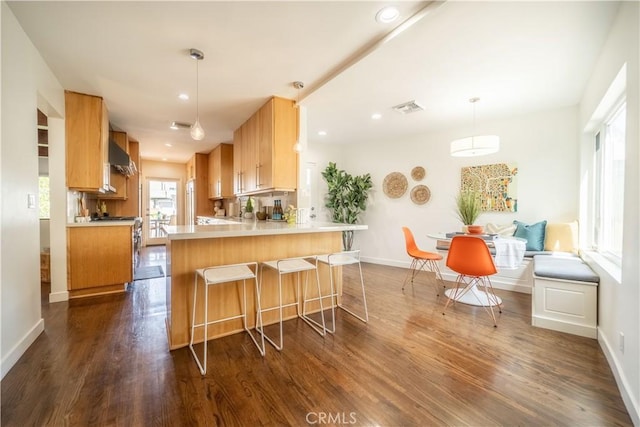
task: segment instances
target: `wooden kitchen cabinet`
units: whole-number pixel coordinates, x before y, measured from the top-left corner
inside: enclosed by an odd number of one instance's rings
[[[243,125],[234,131],[233,148],[233,193],[237,195],[242,193],[240,175],[242,168],[242,139]]]
[[[196,157],[195,155],[190,158],[186,164],[186,169],[187,181],[196,179]]]
[[[221,144],[209,153],[209,168],[208,172],[209,176],[208,195],[209,199],[216,199],[229,198],[234,196],[233,181],[233,146],[229,144]]]
[[[196,153],[187,163],[187,172],[188,180],[192,180],[194,184],[194,218],[197,216],[211,216],[213,213],[213,204],[211,200],[209,200],[208,185],[208,179],[209,161],[208,154]]]
[[[233,159],[234,168],[233,172],[234,178],[234,194],[240,195],[250,193],[256,190],[257,150],[257,134],[258,124],[257,116],[253,114],[234,134],[234,142]]]
[[[66,185],[69,189],[90,192],[103,192],[109,184],[108,145],[109,129],[108,114],[106,105],[101,97],[93,96],[69,91],[65,91],[65,121],[66,143]]]
[[[71,297],[75,297],[125,291],[125,284],[133,281],[133,252],[132,225],[97,225],[95,226],[85,226],[67,227],[68,275],[68,288]]]
[[[240,193],[245,194],[254,192],[257,188],[258,146],[258,116],[255,114],[242,125],[242,138],[239,147],[239,153],[241,169],[238,174],[238,179],[240,183]]]
[[[128,198],[128,177],[123,174],[113,167],[110,167],[110,185],[117,191],[113,192],[110,192],[100,196],[100,199],[125,200]],[[126,152],[129,153],[129,142],[127,134],[125,132],[115,131],[110,131],[109,134],[111,139]]]
[[[139,142],[129,138],[129,153],[131,161],[136,165],[137,171],[135,174],[127,178],[127,199],[120,203],[122,209],[120,216],[141,216],[140,207],[140,172],[141,174],[140,165]]]
[[[295,191],[297,187],[297,170],[298,156],[294,149],[297,137],[297,111],[294,101],[277,97],[273,97],[240,127],[240,131],[234,134],[234,179],[240,182],[234,188],[236,194],[257,194],[272,191]],[[236,154],[242,158],[236,160]]]

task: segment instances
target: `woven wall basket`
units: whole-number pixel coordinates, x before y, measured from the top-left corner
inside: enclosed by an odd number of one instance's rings
[[[386,195],[391,198],[398,198],[404,195],[408,188],[408,182],[406,177],[402,173],[398,172],[392,172],[385,177],[383,183],[383,190]]]

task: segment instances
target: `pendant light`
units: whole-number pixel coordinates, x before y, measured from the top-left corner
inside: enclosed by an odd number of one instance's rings
[[[199,141],[203,139],[205,135],[204,130],[200,124],[199,119],[199,61],[203,60],[204,56],[203,52],[197,49],[191,48],[189,52],[191,58],[196,60],[196,119],[195,123],[191,127],[190,135],[193,139]]]
[[[499,136],[495,135],[475,135],[475,105],[481,98],[475,97],[468,100],[473,106],[473,132],[472,136],[452,141],[450,147],[450,155],[456,157],[468,157],[485,155],[495,153],[499,151]]]
[[[302,144],[300,140],[301,129],[300,118],[301,113],[300,108],[300,90],[304,87],[304,83],[301,81],[293,81],[293,85],[297,90],[297,98],[296,107],[298,111],[297,118],[297,127],[296,142],[294,145],[294,152],[298,153],[302,152]]]

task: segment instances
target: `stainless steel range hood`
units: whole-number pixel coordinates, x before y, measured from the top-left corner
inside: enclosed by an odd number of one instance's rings
[[[111,140],[109,142],[109,163],[112,167],[116,168],[119,172],[127,176],[134,175],[137,171],[135,163],[131,161],[130,157],[115,141]]]

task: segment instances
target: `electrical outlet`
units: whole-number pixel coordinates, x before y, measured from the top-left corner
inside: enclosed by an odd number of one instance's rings
[[[619,334],[619,348],[622,353],[624,353],[624,334],[625,333],[621,332]]]

